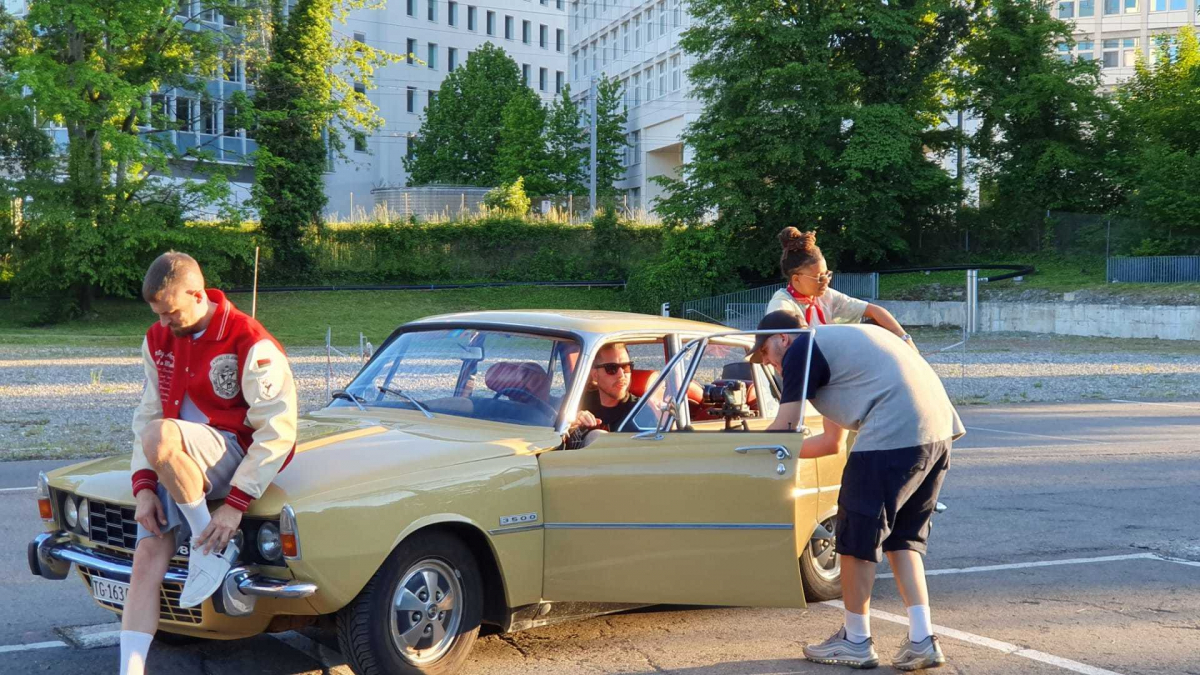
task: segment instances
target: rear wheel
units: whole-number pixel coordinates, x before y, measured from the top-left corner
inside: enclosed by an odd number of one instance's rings
[[[455,537],[446,533],[431,533],[417,536],[399,546],[353,602],[338,613],[337,628],[340,649],[355,672],[361,675],[380,675],[396,673],[429,675],[455,672],[465,660],[479,632],[483,602],[481,573],[468,547]]]
[[[835,550],[836,537],[835,526],[836,517],[832,516],[820,523],[820,527],[814,533],[799,561],[802,582],[806,599],[810,602],[820,602],[841,597],[840,571],[840,557]],[[826,532],[834,536],[828,538],[824,536]]]

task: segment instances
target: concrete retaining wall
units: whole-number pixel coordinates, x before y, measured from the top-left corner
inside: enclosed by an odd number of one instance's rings
[[[979,307],[980,331],[1018,331],[1094,337],[1139,338],[1152,338],[1176,340],[1200,340],[1200,306],[1149,305],[1145,306],[1067,303],[980,302]],[[890,311],[903,326],[962,326],[965,315],[965,302],[907,301],[885,300],[876,302]]]

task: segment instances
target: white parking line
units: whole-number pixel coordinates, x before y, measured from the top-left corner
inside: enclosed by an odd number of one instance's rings
[[[21,491],[28,491],[37,490],[36,486],[31,486],[29,487],[3,488],[0,488],[0,493],[14,492]]]
[[[1050,435],[1028,433],[1002,430],[978,427],[969,426],[965,428],[973,431],[977,431],[1015,435],[1029,437],[1059,440],[1081,443],[1104,444],[1110,444],[1111,442],[1087,439],[1083,439]]]
[[[1111,399],[1111,402],[1146,405],[1151,405],[1182,408],[1192,410],[1200,410],[1200,406],[1193,406],[1181,404],[1156,402],[1139,401],[1116,399]]]
[[[1020,646],[986,637],[938,625],[933,626],[935,634],[992,649],[1008,654],[1044,663],[1085,675],[1122,675],[1115,671],[1107,670]],[[870,617],[908,626],[908,618],[878,610],[872,609]],[[844,604],[839,600],[821,602],[822,604],[844,610]]]
[[[0,653],[9,653],[44,649],[53,648],[68,647],[67,643],[60,641],[47,641],[45,642],[0,646]]]
[[[1154,554],[1153,557],[1159,560],[1187,566],[1200,567],[1200,562],[1176,558]]]
[[[1153,553],[1132,554],[1084,558],[1039,561],[960,568],[953,568],[926,570],[926,577],[931,576],[973,573],[1067,565],[1147,559],[1165,559]],[[893,573],[878,574],[877,578],[893,578]],[[1199,567],[1200,563],[1194,563]]]

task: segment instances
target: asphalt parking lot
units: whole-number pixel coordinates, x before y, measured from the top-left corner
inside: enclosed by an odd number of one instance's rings
[[[960,408],[970,434],[957,445],[942,498],[950,510],[937,518],[927,562],[934,620],[951,663],[942,673],[1151,673],[1200,675],[1200,441],[1200,401],[1071,403]],[[751,674],[843,672],[841,668],[804,663],[800,650],[805,642],[823,640],[841,624],[841,610],[831,603],[800,610],[657,608],[479,640],[465,672],[474,674],[543,673],[618,673]],[[95,607],[75,575],[56,583],[30,576],[25,560],[25,544],[40,528],[29,485],[44,462],[0,463],[0,536],[8,543],[0,552],[0,673],[116,673],[118,656],[111,613]],[[168,646],[157,642],[150,655],[150,672],[215,675],[227,673],[347,673],[337,654],[305,635],[294,633],[233,642]],[[905,634],[903,607],[889,578],[878,581],[871,625],[884,666]],[[67,629],[91,626],[89,635]]]

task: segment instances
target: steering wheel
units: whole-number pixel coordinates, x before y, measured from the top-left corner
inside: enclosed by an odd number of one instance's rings
[[[516,403],[524,403],[529,402],[535,404],[535,407],[539,407],[552,418],[558,416],[558,411],[547,403],[536,396],[527,390],[519,387],[505,387],[498,390],[493,398],[494,400],[504,396]],[[519,395],[524,400],[518,400],[515,395]]]

